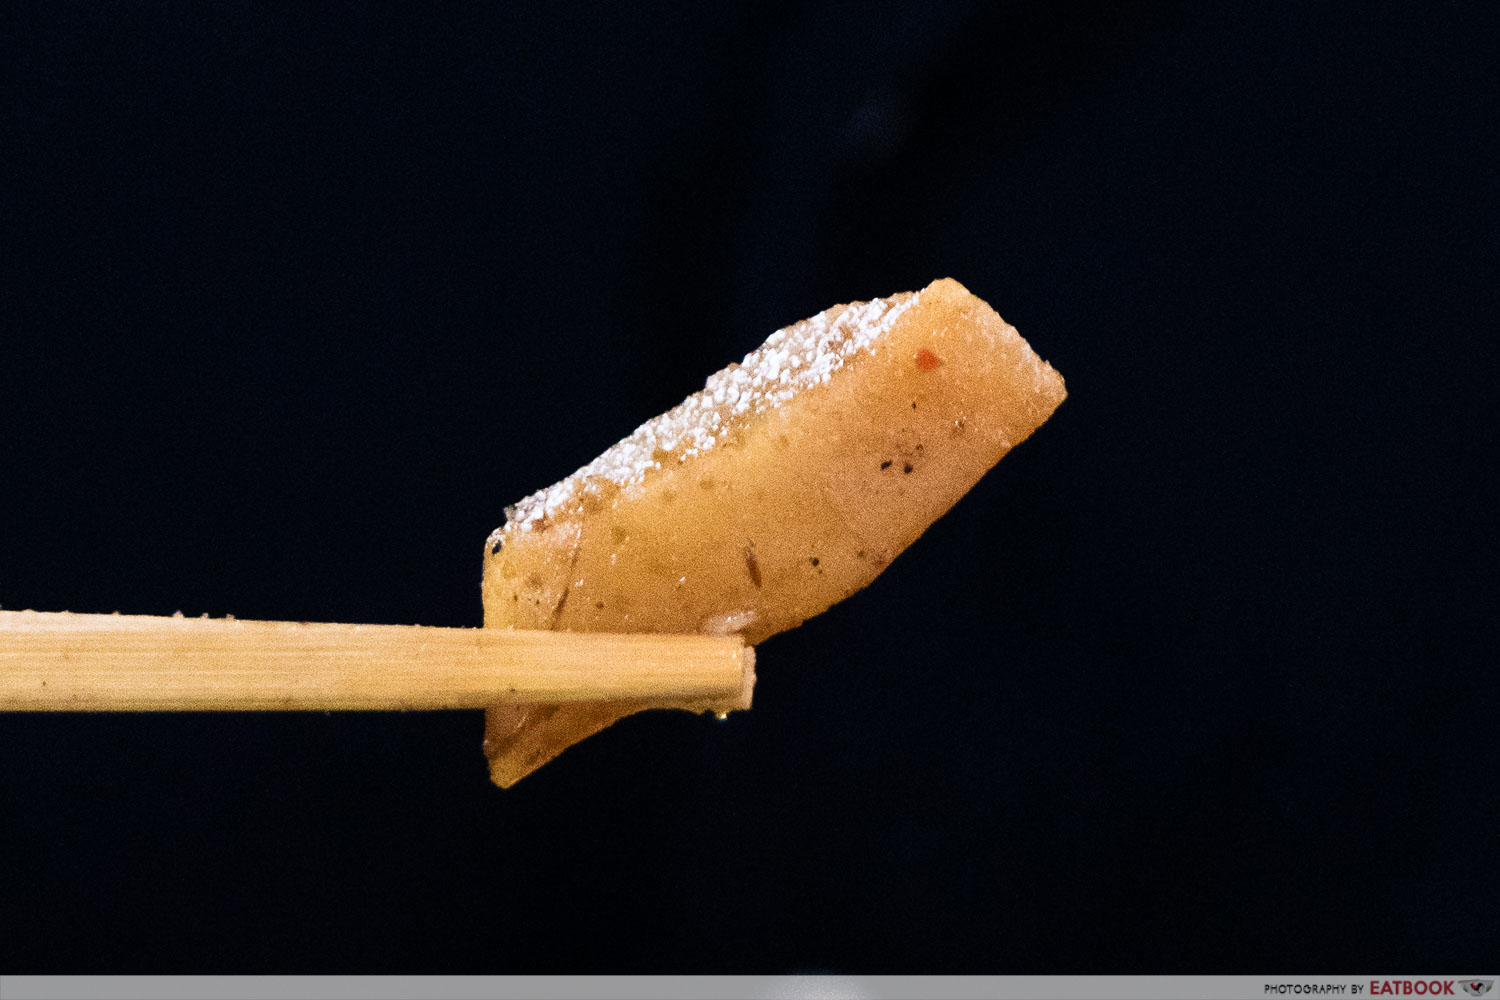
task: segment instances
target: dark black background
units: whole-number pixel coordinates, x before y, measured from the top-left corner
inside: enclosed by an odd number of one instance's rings
[[[477,625],[480,546],[508,503],[565,475],[783,325],[831,305],[956,277],[997,307],[1069,381],[1066,405],[865,592],[761,648],[756,708],[727,722],[667,713],[630,718],[504,793],[487,783],[478,715],[0,716],[0,966],[14,972],[1111,972],[1474,971],[1500,940],[1493,659],[1474,641],[1494,613],[1486,402],[1496,321],[1496,33],[1483,4],[751,6],[47,4],[1,17],[0,601],[6,608]]]

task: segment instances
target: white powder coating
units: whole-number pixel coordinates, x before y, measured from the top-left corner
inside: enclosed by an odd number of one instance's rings
[[[879,338],[920,298],[920,291],[833,308],[774,333],[739,364],[732,364],[709,377],[704,388],[671,410],[648,421],[593,461],[567,478],[506,508],[507,522],[490,535],[487,543],[491,549],[509,533],[530,530],[534,523],[567,507],[579,494],[640,485],[649,471],[660,468],[662,458],[682,461],[712,449],[716,443],[757,414],[782,405],[800,393],[826,381],[861,349],[874,355]]]

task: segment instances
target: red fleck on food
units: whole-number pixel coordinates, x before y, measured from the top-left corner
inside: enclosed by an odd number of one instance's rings
[[[926,348],[922,348],[917,353],[915,359],[918,368],[924,371],[931,371],[941,366],[943,363],[942,359]]]

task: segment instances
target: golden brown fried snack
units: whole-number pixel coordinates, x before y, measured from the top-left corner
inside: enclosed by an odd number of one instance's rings
[[[738,633],[752,644],[803,621],[868,584],[1010,449],[1045,421],[1066,396],[1063,381],[991,308],[955,281],[944,278],[917,292],[832,308],[774,334],[746,359],[711,376],[704,389],[640,428],[573,475],[507,509],[507,522],[487,540],[482,588],[486,626],[584,631]],[[499,706],[488,711],[485,747],[496,783],[507,787],[578,740],[649,704],[635,702],[553,707]]]

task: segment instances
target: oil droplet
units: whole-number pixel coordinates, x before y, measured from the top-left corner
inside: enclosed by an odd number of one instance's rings
[[[720,711],[715,713],[716,720],[720,722],[724,722],[728,720],[729,716],[728,712],[724,711]]]

